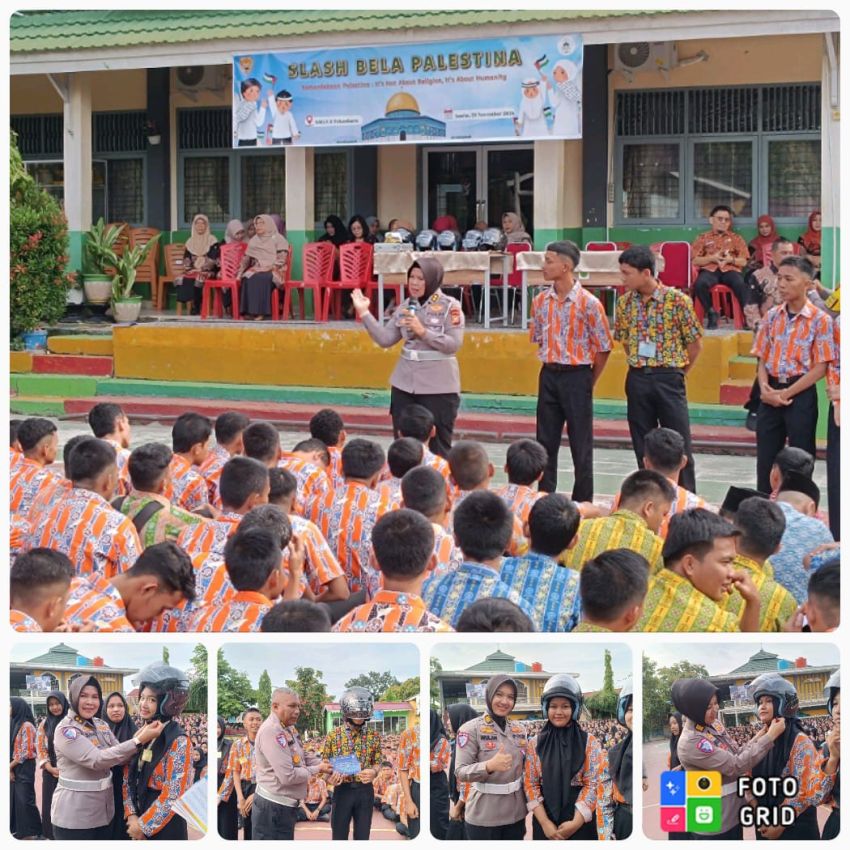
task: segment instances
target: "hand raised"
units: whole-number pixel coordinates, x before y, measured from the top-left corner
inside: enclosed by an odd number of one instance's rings
[[[352,304],[358,316],[363,316],[369,309],[370,305],[370,301],[362,292],[359,288],[352,289]]]

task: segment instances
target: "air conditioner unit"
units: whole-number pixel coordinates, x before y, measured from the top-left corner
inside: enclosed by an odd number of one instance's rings
[[[630,79],[635,72],[656,70],[666,72],[676,67],[678,63],[677,49],[675,42],[635,42],[618,44],[615,51],[615,70],[623,72]]]
[[[175,69],[175,90],[192,97],[201,91],[225,92],[227,85],[227,78],[226,69],[220,66],[182,66]]]

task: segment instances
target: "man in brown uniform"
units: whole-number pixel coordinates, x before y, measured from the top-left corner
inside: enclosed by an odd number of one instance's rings
[[[299,801],[305,797],[310,777],[322,772],[332,773],[330,765],[314,755],[306,753],[295,727],[301,708],[299,694],[288,688],[279,688],[272,694],[271,713],[262,724],[257,734],[254,752],[254,766],[257,785],[252,814],[253,826],[252,840],[293,840]]]

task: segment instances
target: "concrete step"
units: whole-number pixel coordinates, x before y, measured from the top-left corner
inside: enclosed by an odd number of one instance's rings
[[[48,354],[34,354],[32,360],[32,371],[37,374],[57,374],[73,376],[92,376],[111,377],[113,373],[113,360],[112,356],[72,355],[46,353]]]
[[[720,390],[720,396],[723,404],[740,408],[749,398],[755,374],[753,376],[749,378],[732,379],[722,384]],[[742,411],[744,420],[746,416],[746,411]]]
[[[756,376],[758,361],[756,357],[745,355],[739,355],[730,359],[729,364],[729,377],[733,380],[748,380],[752,382]]]
[[[48,337],[48,349],[51,353],[67,355],[106,356],[111,357],[113,353],[113,342],[111,334],[70,334],[52,335]]]
[[[754,335],[752,331],[739,331],[737,334],[738,354],[742,356],[749,356],[751,351],[754,339]]]

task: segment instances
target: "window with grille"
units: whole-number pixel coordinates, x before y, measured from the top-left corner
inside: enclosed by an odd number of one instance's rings
[[[178,136],[178,147],[182,150],[199,150],[230,149],[232,144],[232,110],[228,108],[198,108],[177,110]]]
[[[183,222],[191,222],[194,216],[199,213],[205,214],[211,222],[226,222],[231,218],[230,193],[230,154],[218,156],[208,156],[188,157],[183,160]]]
[[[768,212],[772,217],[806,219],[811,211],[820,208],[821,170],[820,140],[800,140],[772,139],[768,141],[767,162],[767,182]]]
[[[317,151],[314,160],[314,209],[317,231],[324,232],[323,222],[328,215],[338,215],[346,224],[349,216],[348,207],[348,165],[349,159],[347,151]]]
[[[693,176],[692,192],[694,204],[694,214],[697,219],[706,219],[712,208],[720,203],[729,206],[737,218],[753,218],[753,144],[748,141],[740,142],[712,141],[695,143],[694,148],[692,172]]]
[[[29,157],[61,157],[63,153],[63,114],[54,114],[50,115],[10,115],[10,127],[17,135],[18,148],[25,159]]]
[[[93,150],[98,153],[111,153],[144,151],[147,147],[145,125],[146,115],[143,110],[136,111],[97,113],[93,114],[93,137],[92,142]]]
[[[260,214],[276,213],[285,218],[285,154],[279,151],[273,154],[263,155],[245,155],[241,157],[241,175],[240,182],[241,214],[244,221]]]
[[[644,144],[630,143],[623,147],[622,200],[623,218],[629,220],[658,219],[676,219],[680,214],[680,146],[678,142],[666,143],[657,142]]]
[[[124,159],[107,159],[107,183],[108,213],[110,221],[123,221],[135,226],[145,223],[144,195],[144,160],[140,157]]]

